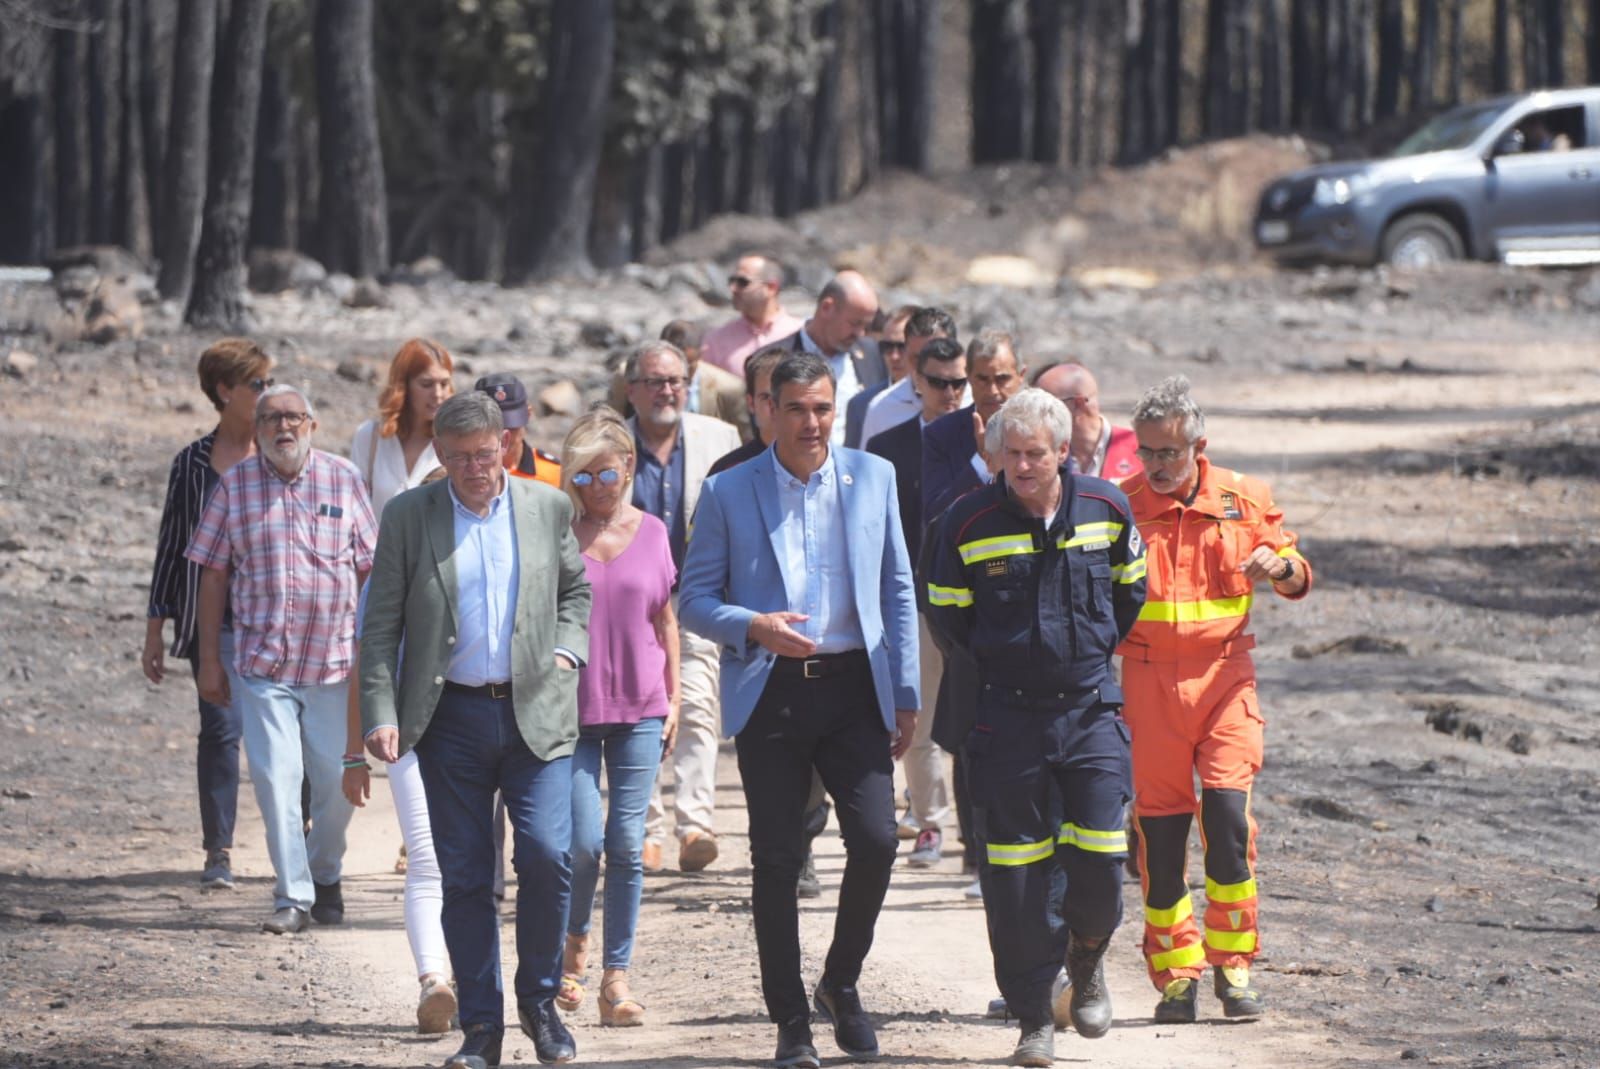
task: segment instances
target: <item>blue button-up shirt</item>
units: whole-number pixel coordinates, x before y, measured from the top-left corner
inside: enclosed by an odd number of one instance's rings
[[[519,582],[519,562],[510,497],[509,478],[491,503],[487,515],[480,517],[461,503],[450,486],[454,526],[458,628],[447,672],[447,679],[469,687],[512,680],[511,648]]]
[[[662,464],[636,433],[637,468],[634,484],[633,505],[661,520],[669,532],[669,545],[675,567],[681,575],[686,545],[686,518],[684,514],[685,466],[682,429],[680,428],[667,462]]]
[[[836,653],[864,648],[865,642],[859,615],[852,593],[846,530],[833,453],[831,449],[827,460],[805,483],[792,475],[774,455],[780,514],[779,531],[784,552],[778,561],[788,595],[788,610],[810,617],[790,626],[817,644],[817,653]]]

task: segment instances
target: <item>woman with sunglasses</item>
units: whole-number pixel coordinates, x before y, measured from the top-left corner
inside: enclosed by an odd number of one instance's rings
[[[184,556],[206,505],[225,472],[256,452],[254,412],[257,398],[271,384],[272,359],[255,343],[245,338],[223,338],[202,352],[197,369],[200,386],[219,414],[218,426],[177,453],[171,465],[152,578],[141,667],[150,682],[161,684],[166,672],[162,633],[167,618],[176,621],[170,654],[197,662],[196,626],[200,568]],[[233,889],[230,857],[240,778],[241,719],[235,706],[216,706],[202,698],[198,700],[200,724],[197,749],[197,776],[205,863],[199,880],[209,889]],[[225,608],[221,639],[222,661],[229,670],[232,665],[232,620]]]
[[[377,418],[363,422],[354,433],[350,455],[364,476],[375,513],[381,518],[384,505],[397,494],[418,485],[440,465],[432,445],[434,415],[443,401],[453,394],[453,360],[446,348],[426,338],[411,338],[402,345],[391,362],[387,381],[379,397]]]
[[[631,504],[631,485],[635,464],[635,439],[616,411],[604,406],[578,420],[563,443],[563,487],[577,507],[574,528],[592,591],[589,662],[581,669],[578,692],[580,735],[573,761],[573,808],[571,901],[558,1006],[571,1012],[581,1004],[589,950],[589,932],[602,847],[606,857],[603,968],[597,1001],[601,1025],[643,1025],[644,1007],[632,997],[627,978],[643,885],[642,850],[647,805],[662,757],[672,749],[680,701],[678,629],[671,596],[676,574],[665,524]],[[602,764],[609,790],[609,809],[602,824],[600,781]]]

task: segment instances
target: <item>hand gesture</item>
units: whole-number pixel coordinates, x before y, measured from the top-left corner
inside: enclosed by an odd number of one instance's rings
[[[147,635],[140,659],[141,667],[146,677],[155,685],[163,682],[165,672],[164,663],[164,646],[161,634]]]
[[[750,639],[776,655],[794,658],[804,658],[812,655],[816,648],[816,644],[792,628],[789,624],[807,621],[808,615],[786,611],[758,614],[751,620],[748,633]]]
[[[1278,556],[1272,548],[1263,545],[1255,547],[1239,566],[1238,570],[1253,583],[1268,580],[1283,573],[1285,565],[1283,559]]]
[[[201,698],[213,705],[224,707],[231,703],[231,691],[226,673],[218,658],[201,659],[196,674],[196,685]]]
[[[891,746],[891,755],[894,760],[904,756],[911,746],[916,729],[918,717],[918,710],[895,710],[895,731]]]
[[[356,808],[364,807],[366,799],[369,799],[371,794],[370,769],[364,766],[343,769],[341,788],[347,800]]]
[[[398,746],[398,729],[391,726],[376,728],[365,740],[365,749],[374,757],[388,764],[393,764],[399,759]]]

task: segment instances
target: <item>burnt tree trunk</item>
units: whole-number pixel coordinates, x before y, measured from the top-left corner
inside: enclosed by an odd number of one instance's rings
[[[1347,130],[1346,101],[1348,68],[1345,51],[1348,46],[1349,13],[1349,0],[1329,0],[1324,7],[1322,31],[1321,67],[1323,74],[1320,126],[1339,132]]]
[[[1163,126],[1158,139],[1159,146],[1163,148],[1178,144],[1182,136],[1182,118],[1181,113],[1184,85],[1182,38],[1183,0],[1165,0],[1165,10],[1162,22],[1165,37],[1162,52],[1162,73],[1161,83],[1164,102],[1162,108]]]
[[[1461,102],[1463,94],[1464,70],[1464,29],[1463,0],[1449,0],[1450,5],[1447,24],[1448,58],[1447,94],[1449,103],[1453,106]]]
[[[1587,56],[1587,83],[1592,84],[1600,83],[1600,0],[1589,0],[1588,7],[1586,52]],[[1499,0],[1502,4],[1505,0]]]
[[[206,206],[195,268],[195,280],[185,317],[190,326],[241,333],[252,329],[245,306],[247,245],[256,136],[268,0],[232,0],[213,85]]]
[[[1542,0],[1542,35],[1545,48],[1544,63],[1544,72],[1547,84],[1552,87],[1565,85],[1565,6],[1570,0]]]
[[[313,36],[320,137],[320,203],[319,229],[323,236],[322,260],[330,271],[342,271],[358,277],[379,275],[389,267],[389,226],[385,182],[378,133],[372,47],[373,0],[317,0]]]
[[[888,34],[883,51],[891,56],[891,96],[894,102],[892,126],[880,127],[880,137],[891,152],[889,164],[920,172],[928,170],[933,117],[936,60],[940,29],[938,0],[885,0],[891,7],[883,25]]]
[[[1423,115],[1434,108],[1434,83],[1437,63],[1438,27],[1438,0],[1419,0],[1417,11],[1417,31],[1412,72],[1412,111]]]
[[[1400,88],[1405,55],[1404,21],[1402,0],[1379,0],[1377,33],[1378,47],[1378,63],[1375,114],[1378,119],[1385,119],[1398,115]],[[1506,0],[1496,0],[1503,4]]]
[[[781,218],[787,218],[795,213],[799,206],[799,184],[798,171],[803,161],[796,155],[800,138],[798,111],[802,102],[790,99],[779,111],[773,129],[767,134],[771,164],[769,175],[772,200],[772,214]]]
[[[972,115],[971,161],[978,164],[1026,158],[1029,98],[1025,0],[972,0],[970,29],[971,71],[969,90]]]
[[[599,270],[612,270],[627,262],[633,241],[632,218],[628,196],[632,180],[632,160],[614,138],[610,138],[602,150],[596,173],[594,197],[590,214],[589,237],[589,259]]]
[[[127,0],[124,15],[122,49],[121,121],[118,151],[120,170],[117,184],[116,231],[113,238],[147,264],[153,254],[143,124],[143,112],[140,106],[146,72],[142,47],[142,24],[145,12],[145,0]]]
[[[810,120],[808,156],[800,182],[799,199],[801,208],[810,208],[831,203],[838,199],[840,184],[840,117],[839,84],[842,59],[841,46],[840,6],[837,0],[828,0],[815,15],[815,35],[824,47],[819,64],[816,90],[810,102]]]
[[[1290,55],[1291,87],[1291,121],[1294,126],[1302,128],[1317,125],[1321,120],[1321,95],[1319,84],[1322,74],[1318,60],[1316,11],[1314,0],[1291,0]]]
[[[269,14],[267,58],[263,66],[260,109],[257,131],[250,242],[253,247],[276,248],[296,248],[299,234],[297,183],[296,132],[299,106],[291,85],[292,69],[282,26],[286,16],[284,8],[275,4]]]
[[[634,173],[630,195],[630,212],[633,237],[632,259],[638,260],[657,246],[660,240],[662,207],[661,197],[663,148],[658,144],[653,144],[643,152]],[[716,156],[718,167],[714,169],[720,173],[721,156]]]
[[[91,218],[89,160],[90,151],[89,108],[85,85],[87,79],[86,60],[89,49],[84,33],[73,29],[60,29],[55,32],[55,87],[56,229],[58,242],[63,246],[81,245],[89,240]]]
[[[1490,78],[1490,89],[1496,93],[1505,93],[1511,90],[1511,66],[1510,43],[1511,15],[1510,8],[1511,0],[1493,0],[1491,33],[1492,47]]]
[[[35,22],[0,20],[0,54],[12,57],[7,79],[10,92],[0,91],[0,160],[17,162],[0,168],[0,203],[8,207],[0,213],[0,262],[35,264],[42,262],[55,247],[55,213],[53,173],[53,148],[50,109],[55,51],[51,46],[51,30]]]
[[[1287,120],[1285,89],[1283,73],[1284,57],[1284,19],[1283,0],[1261,0],[1260,53],[1260,126],[1267,131],[1280,131],[1286,128]]]
[[[160,208],[165,188],[165,165],[174,76],[177,6],[168,0],[146,0],[138,22],[139,37],[137,46],[142,57],[142,73],[139,101],[147,202],[149,210],[153,249],[161,224]]]
[[[1228,128],[1228,112],[1230,105],[1230,70],[1232,58],[1229,54],[1230,38],[1228,31],[1230,0],[1206,0],[1205,16],[1204,87],[1201,130],[1204,137],[1215,138],[1223,136]]]
[[[89,89],[89,237],[95,243],[110,243],[117,240],[117,215],[122,127],[122,72],[124,3],[111,0],[95,0],[90,9],[96,21],[96,28],[89,36],[87,81]]]
[[[1083,5],[1078,4],[1072,26],[1072,43],[1071,80],[1069,90],[1070,125],[1069,130],[1069,164],[1076,168],[1084,163],[1086,152],[1086,101],[1085,97],[1087,80],[1089,24],[1090,19]]]
[[[587,239],[611,79],[615,39],[615,0],[554,0],[546,43],[547,75],[541,90],[536,136],[518,144],[521,151],[535,154],[533,187],[526,192],[526,210],[515,232],[517,240],[508,251],[508,270],[514,280],[538,280],[593,271],[587,252]]]
[[[1367,45],[1373,35],[1373,0],[1351,0],[1348,12],[1344,50],[1346,72],[1346,87],[1352,124],[1356,129],[1363,129],[1371,122],[1371,72]]]
[[[1524,82],[1524,88],[1529,90],[1545,87],[1548,83],[1543,69],[1545,54],[1542,39],[1543,23],[1537,0],[1521,0],[1521,12]]]
[[[162,296],[186,307],[194,278],[194,259],[199,240],[207,187],[208,123],[213,66],[216,47],[218,0],[181,0],[176,40],[169,142],[165,151],[163,192],[160,204],[156,248],[160,263],[158,287]]]
[[[1032,46],[1033,74],[1031,157],[1034,161],[1054,165],[1061,161],[1062,102],[1061,98],[1063,45],[1061,0],[1029,0],[1029,34]]]
[[[1152,79],[1154,30],[1150,3],[1140,0],[1124,0],[1126,19],[1121,43],[1122,73],[1119,127],[1120,142],[1119,159],[1124,165],[1140,162],[1150,155],[1154,140],[1153,130],[1154,108]]]

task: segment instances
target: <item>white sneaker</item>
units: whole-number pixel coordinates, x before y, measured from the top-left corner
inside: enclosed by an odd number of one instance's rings
[[[980,901],[984,898],[980,880],[975,879],[963,892],[965,899],[970,900]]]
[[[921,826],[908,808],[897,823],[896,830],[897,838],[901,840],[915,840],[921,832]]]

